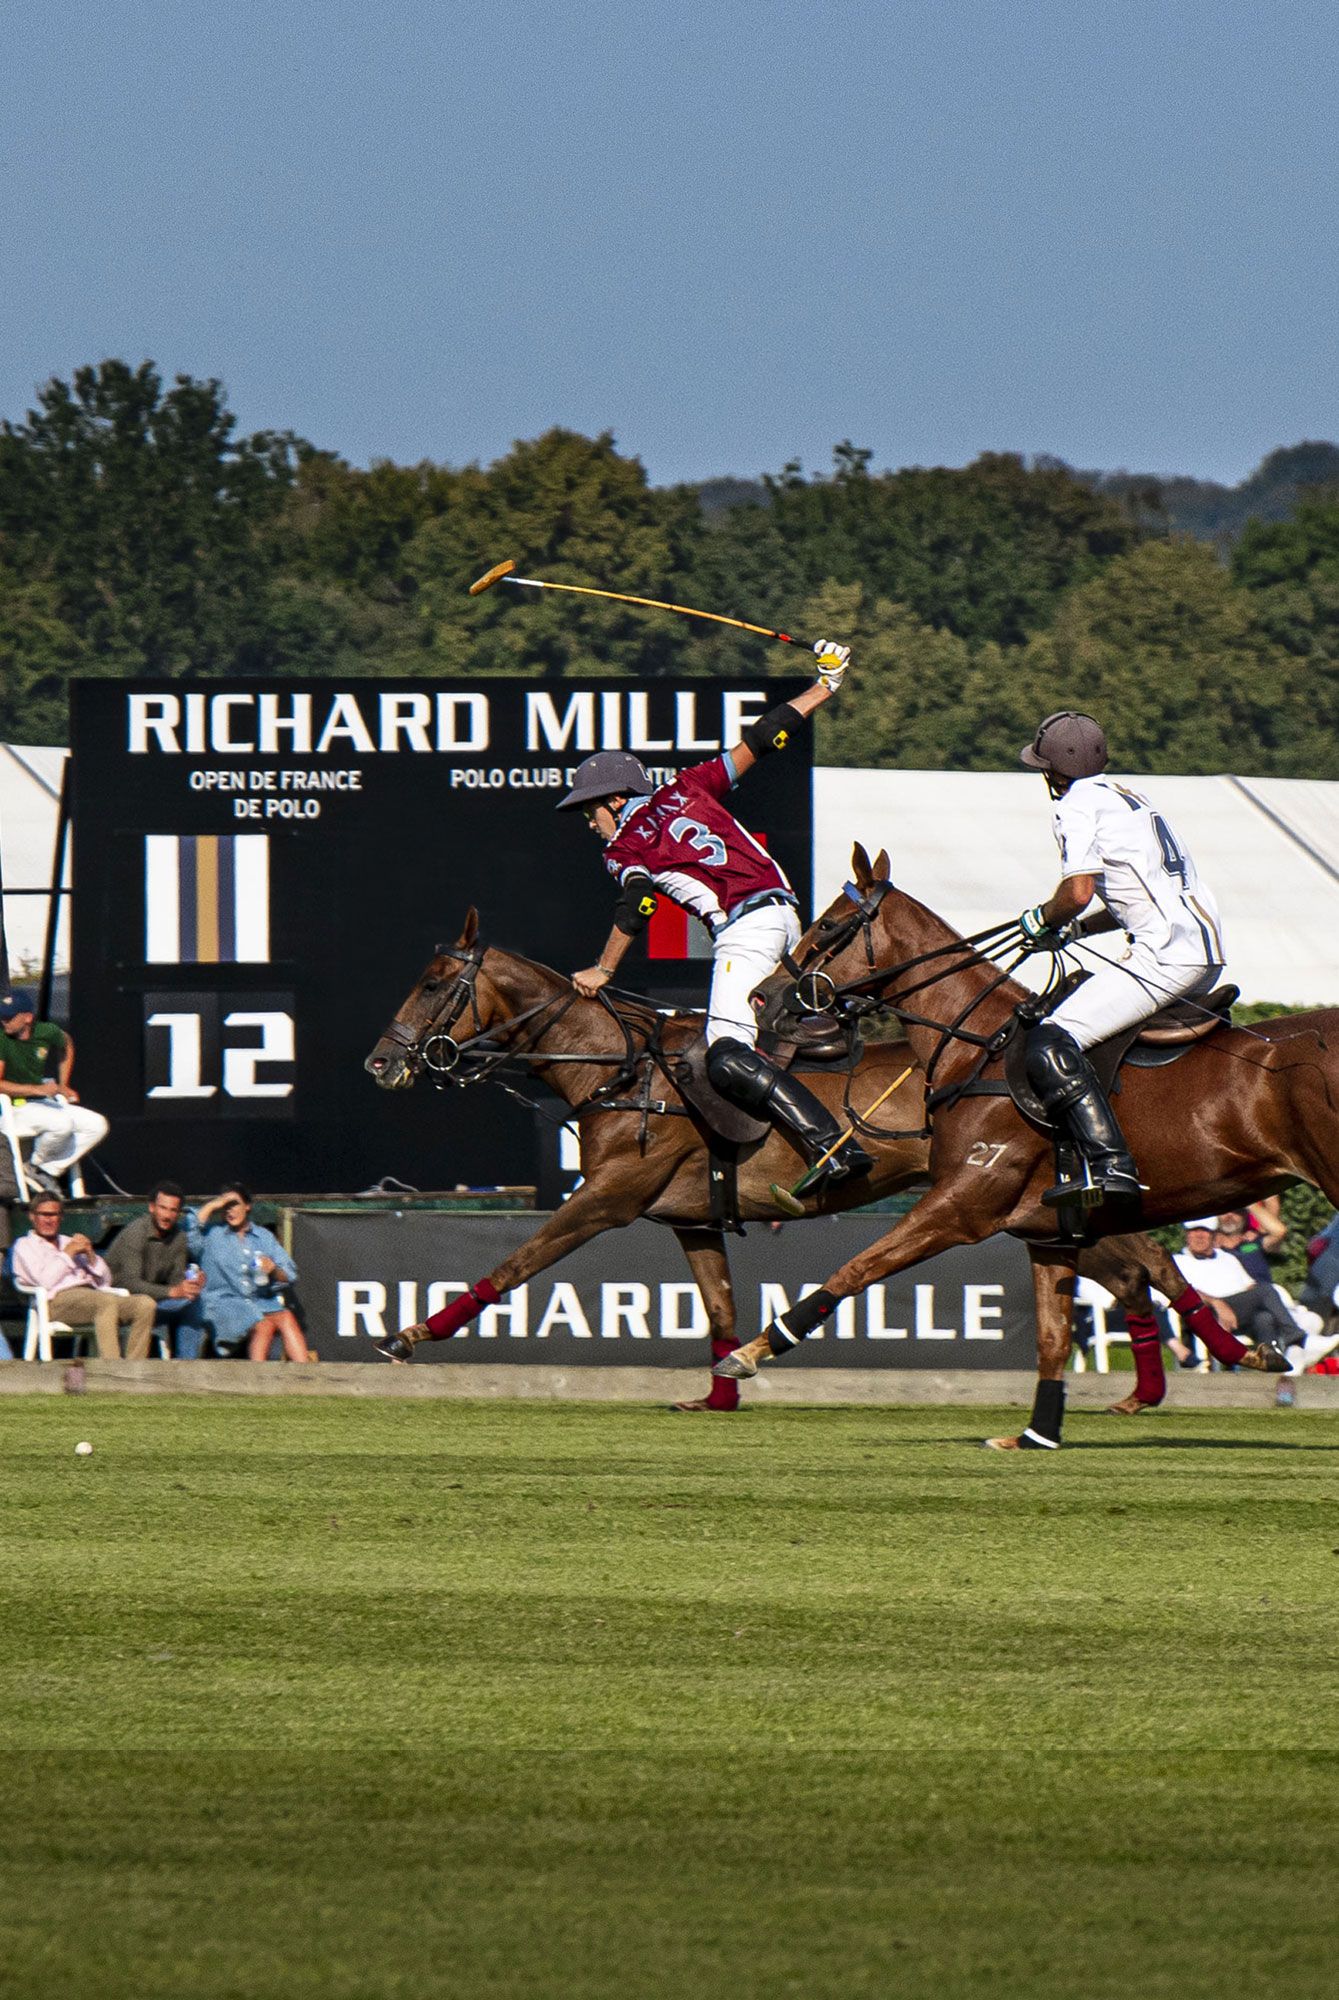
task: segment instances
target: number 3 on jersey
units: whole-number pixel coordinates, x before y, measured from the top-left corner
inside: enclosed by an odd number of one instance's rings
[[[1186,861],[1169,827],[1161,815],[1156,811],[1150,816],[1159,844],[1165,869],[1169,874],[1178,879],[1184,890],[1187,879]]]
[[[667,829],[667,835],[672,840],[684,840],[710,864],[723,868],[727,859],[727,850],[723,840],[698,821],[686,815],[680,815],[673,820]]]

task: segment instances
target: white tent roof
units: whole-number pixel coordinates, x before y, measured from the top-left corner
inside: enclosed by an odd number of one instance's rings
[[[6,892],[4,909],[11,973],[15,979],[39,967],[44,945],[48,905],[46,896],[15,895],[17,889],[49,887],[53,862],[62,771],[68,753],[64,748],[0,745],[0,867]],[[57,967],[68,967],[68,916],[65,912],[57,942]]]
[[[1131,776],[1130,782],[1152,795],[1186,845],[1220,906],[1228,955],[1226,975],[1241,986],[1243,999],[1295,1004],[1339,1004],[1339,783],[1301,780]],[[1039,779],[1024,772],[998,774],[823,768],[814,772],[815,909],[825,908],[849,876],[852,840],[860,839],[872,855],[885,846],[892,857],[894,879],[961,931],[975,932],[1046,898],[1060,875],[1046,796]]]

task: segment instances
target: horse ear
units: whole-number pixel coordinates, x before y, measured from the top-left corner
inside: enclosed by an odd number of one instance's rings
[[[889,880],[891,876],[891,863],[887,850],[881,849],[873,866],[873,875],[875,880]]]
[[[852,856],[853,879],[857,885],[862,887],[872,879],[871,863],[863,844],[857,842],[853,845]]]
[[[467,948],[473,945],[478,931],[478,912],[476,907],[471,906],[467,913],[459,942]]]

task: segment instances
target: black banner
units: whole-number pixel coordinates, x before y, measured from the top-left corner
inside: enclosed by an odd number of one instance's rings
[[[554,808],[582,756],[603,747],[635,750],[658,783],[728,746],[794,683],[564,681],[457,682],[75,682],[72,719],[75,898],[72,940],[76,1082],[84,1099],[112,1120],[103,1155],[118,1181],[137,1190],[164,1174],[201,1189],[236,1175],[274,1192],[358,1191],[389,1175],[418,1188],[535,1183],[533,1120],[495,1090],[484,1100],[417,1089],[387,1097],[362,1070],[363,1059],[439,942],[457,937],[469,904],[479,907],[482,939],[567,971],[591,962],[610,928],[613,894],[597,842],[578,815],[555,819]],[[807,911],[811,888],[811,739],[808,731],[741,786],[737,810],[786,868]],[[666,903],[625,977],[660,1000],[699,1004],[705,995],[704,937]]]
[[[462,1335],[418,1348],[418,1361],[562,1365],[706,1366],[709,1358],[706,1313],[672,1232],[647,1222],[597,1238],[492,1307]],[[527,1240],[544,1219],[540,1215],[446,1216],[415,1212],[369,1216],[300,1212],[294,1217],[292,1245],[309,1339],[323,1359],[370,1359],[370,1339],[438,1310]],[[1011,1238],[1001,1237],[946,1253],[843,1304],[823,1330],[805,1343],[804,1365],[918,1368],[1034,1368],[1036,1355],[1033,1297],[1027,1252]],[[769,1320],[886,1232],[891,1218],[842,1216],[772,1230],[755,1227],[729,1249],[741,1337],[750,1339]]]

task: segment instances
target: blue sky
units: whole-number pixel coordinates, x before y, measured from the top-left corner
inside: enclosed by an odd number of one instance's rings
[[[1339,291],[1334,78],[1339,72],[1339,11],[1311,0],[1000,0],[715,0],[437,0],[118,1],[5,0],[0,25],[6,103],[0,149],[0,415],[20,418],[39,381],[110,353],[224,381],[243,428],[289,427],[354,460],[487,460],[553,424],[613,432],[658,481],[775,470],[792,457],[820,470],[841,437],[873,448],[876,464],[963,463],[985,448],[1055,453],[1077,464],[1239,479],[1273,445],[1339,435],[1335,398]]]

